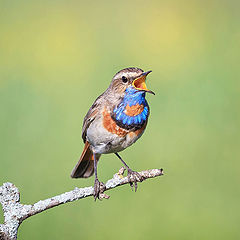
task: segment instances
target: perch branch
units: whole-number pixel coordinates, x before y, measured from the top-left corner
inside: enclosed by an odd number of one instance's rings
[[[0,203],[1,203],[4,215],[4,223],[0,225],[0,240],[13,240],[17,239],[17,235],[18,229],[21,223],[27,218],[34,215],[59,205],[77,200],[91,196],[93,196],[94,191],[94,187],[76,188],[71,191],[43,200],[41,200],[36,203],[32,205],[20,204],[20,194],[18,188],[14,184],[10,183],[4,183],[0,188]],[[124,169],[125,168],[121,168],[118,173],[115,174],[112,179],[111,179],[106,182],[106,188],[102,191],[100,195],[100,199],[109,198],[109,196],[105,194],[105,190],[106,191],[125,184],[132,183],[133,179],[127,177],[123,177]],[[144,180],[152,178],[163,175],[162,169],[154,169],[138,172],[140,178],[136,178],[137,182],[141,182],[143,178]]]

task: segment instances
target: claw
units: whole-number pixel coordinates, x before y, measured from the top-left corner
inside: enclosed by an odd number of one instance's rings
[[[95,180],[94,187],[94,194],[93,194],[95,202],[97,198],[100,200],[104,199],[103,198],[102,196],[106,196],[104,194],[104,192],[106,188],[105,184],[104,183],[99,181],[97,177]]]
[[[137,183],[138,181],[142,182],[144,179],[138,172],[134,171],[132,171],[129,167],[128,170],[128,179],[130,183],[130,186],[133,192],[133,185],[134,183],[135,193],[137,190],[137,186],[138,188]]]

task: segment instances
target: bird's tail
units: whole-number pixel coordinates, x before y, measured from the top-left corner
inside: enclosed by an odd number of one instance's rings
[[[87,178],[93,175],[94,171],[94,160],[93,153],[90,148],[90,145],[88,141],[86,141],[83,152],[82,153],[78,162],[74,168],[71,174],[71,177],[74,178]],[[100,156],[99,154],[98,158],[98,160]]]

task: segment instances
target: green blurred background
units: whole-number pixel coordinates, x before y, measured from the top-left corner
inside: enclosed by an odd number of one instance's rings
[[[20,189],[22,202],[30,204],[77,187],[92,186],[94,179],[74,180],[69,177],[71,171],[81,153],[83,146],[81,135],[82,120],[91,104],[108,86],[113,75],[122,68],[134,66],[153,71],[148,80],[148,87],[156,92],[156,96],[148,95],[147,98],[151,108],[151,115],[147,129],[143,137],[133,146],[122,153],[122,157],[135,171],[153,168],[164,168],[165,176],[140,184],[138,192],[134,193],[126,186],[112,190],[110,200],[94,202],[93,197],[55,208],[24,221],[19,230],[19,239],[147,239],[227,239],[240,239],[239,223],[240,219],[240,193],[239,184],[240,176],[239,147],[240,139],[239,128],[240,118],[239,109],[240,18],[239,13],[240,5],[239,1],[111,1],[78,1],[74,0],[28,1],[0,0],[0,150],[1,154],[0,177],[0,184],[7,181],[13,182]],[[99,175],[101,180],[106,181],[121,167],[120,161],[113,155],[104,155],[99,164]],[[0,219],[2,223],[2,210]]]

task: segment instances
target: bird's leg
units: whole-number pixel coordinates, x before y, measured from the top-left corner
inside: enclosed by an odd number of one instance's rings
[[[144,179],[138,172],[134,171],[131,169],[129,167],[121,157],[118,153],[115,153],[115,154],[121,161],[127,169],[128,173],[128,177],[132,191],[133,189],[133,184],[134,182],[135,193],[137,190],[137,181],[141,181],[141,183]]]
[[[95,154],[96,153],[93,153],[94,159],[94,171],[95,175],[94,190],[94,196],[95,202],[97,198],[100,199],[99,196],[100,198],[100,194],[104,192],[105,188],[106,188],[104,183],[103,182],[99,182],[97,175],[97,158]]]

